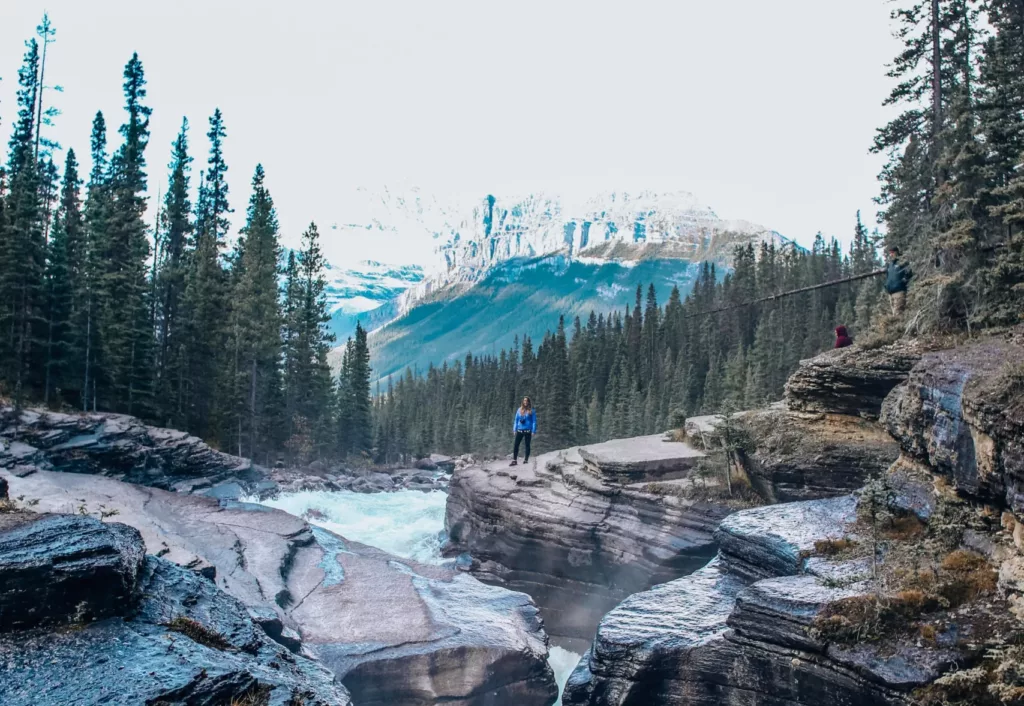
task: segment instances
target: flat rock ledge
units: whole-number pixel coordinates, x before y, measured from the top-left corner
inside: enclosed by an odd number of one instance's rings
[[[441,702],[458,706],[547,706],[557,697],[557,688],[547,658],[547,639],[538,609],[527,595],[484,584],[454,568],[419,564],[344,539],[282,511],[256,505],[131,485],[105,477],[38,471],[23,478],[8,476],[13,493],[45,511],[74,512],[116,519],[136,529],[151,551],[238,600],[262,629],[291,654],[302,654],[326,666],[359,705],[384,704],[432,705]]]
[[[857,346],[828,351],[813,358],[801,361],[799,368],[790,376],[785,387],[785,402],[790,411],[841,414],[877,419],[880,413],[883,401],[892,389],[905,380],[922,355],[922,347],[915,341],[901,341],[892,345],[870,350]]]
[[[713,530],[730,510],[720,505],[688,499],[685,492],[690,479],[626,484],[596,476],[575,448],[541,456],[513,469],[504,462],[458,467],[452,477],[446,517],[449,542],[445,551],[483,581],[530,594],[540,607],[547,630],[551,636],[589,641],[600,618],[630,594],[692,572],[707,563],[716,551]],[[655,437],[640,443],[662,447],[687,448],[680,444],[668,444]]]
[[[664,434],[613,440],[597,444],[579,447],[578,452],[584,463],[583,468],[606,482],[632,483],[680,479],[688,476],[697,462],[706,456],[703,452],[685,443],[666,441]]]
[[[824,643],[810,627],[821,610],[834,601],[864,595],[869,568],[860,562],[839,563],[807,556],[815,542],[845,534],[856,500],[848,496],[739,511],[725,520],[718,534],[722,547],[721,555],[698,572],[628,598],[601,621],[595,640],[568,681],[563,698],[565,706],[638,706],[655,703],[670,706],[762,706],[769,703],[790,706],[910,706],[910,690],[934,679],[958,656],[949,650],[869,643],[848,649]]]
[[[216,704],[241,703],[247,699],[270,706],[349,706],[349,695],[326,668],[273,642],[242,605],[206,579],[159,558],[146,556],[140,533],[128,526],[84,517],[12,513],[0,515],[0,663],[5,678],[0,681],[0,702],[7,706],[102,703],[127,706],[162,703]],[[52,582],[49,588],[37,584],[41,576]]]

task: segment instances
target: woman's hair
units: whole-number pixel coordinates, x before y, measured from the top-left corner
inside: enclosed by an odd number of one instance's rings
[[[525,396],[521,404],[520,409],[526,411],[532,410],[532,401],[529,396]]]

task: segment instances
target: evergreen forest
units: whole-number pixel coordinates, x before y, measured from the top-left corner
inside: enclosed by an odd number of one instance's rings
[[[882,237],[857,219],[848,249],[820,235],[809,249],[753,243],[737,248],[727,271],[704,263],[693,292],[674,292],[662,303],[653,288],[640,289],[630,310],[592,313],[586,320],[558,321],[541,341],[525,339],[497,355],[474,355],[380,383],[374,396],[367,332],[360,327],[345,345],[339,370],[331,371],[324,258],[317,226],[310,223],[297,250],[284,250],[276,211],[263,167],[255,167],[247,202],[229,193],[224,150],[229,121],[214,105],[198,137],[186,119],[167,153],[154,157],[144,65],[137,53],[128,58],[121,78],[125,110],[118,116],[95,113],[88,145],[61,145],[49,138],[59,117],[60,92],[46,69],[47,54],[59,50],[55,28],[46,16],[28,42],[17,76],[17,104],[0,106],[10,137],[0,176],[0,394],[17,405],[40,404],[54,409],[118,412],[194,433],[217,447],[264,462],[346,457],[391,462],[430,452],[507,453],[513,412],[523,394],[532,397],[539,416],[539,449],[663,431],[687,415],[726,411],[775,401],[797,361],[831,346],[834,326],[847,325],[858,342],[885,340],[904,334],[973,333],[1020,322],[1024,300],[1024,0],[901,0],[892,11],[893,28],[903,47],[886,69],[894,87],[884,101],[895,114],[865,146],[885,158],[877,201],[885,246],[899,246],[915,271],[905,314],[892,317],[877,277],[747,306],[734,305],[879,269]],[[232,233],[231,214],[245,202],[243,226]],[[150,163],[169,158],[167,172],[156,178]]]

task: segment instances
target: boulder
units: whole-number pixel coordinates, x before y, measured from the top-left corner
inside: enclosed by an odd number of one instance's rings
[[[894,387],[907,379],[910,370],[921,357],[922,348],[916,341],[901,341],[895,344],[871,350],[856,346],[828,351],[808,360],[801,361],[799,367],[789,378],[785,387],[785,402],[790,411],[841,414],[877,419],[884,399]]]
[[[190,479],[209,479],[215,482],[229,477],[256,475],[249,460],[216,451],[199,439],[184,432],[148,426],[132,416],[109,414],[64,414],[38,410],[15,410],[9,407],[0,407],[0,437],[5,448],[0,450],[0,468],[12,469],[21,466],[78,473],[104,475],[144,485],[169,488],[175,483]]]
[[[651,436],[612,440],[579,448],[578,452],[584,463],[584,468],[605,481],[617,483],[631,483],[684,478],[688,476],[698,461],[705,457],[704,453],[685,443],[666,442],[663,433]]]
[[[259,703],[269,706],[350,706],[350,697],[329,671],[312,660],[293,654],[273,640],[251,619],[242,605],[209,582],[165,560],[147,556],[138,580],[138,601],[123,606],[128,616],[103,619],[76,630],[49,631],[40,629],[0,634],[0,661],[6,678],[0,681],[0,702],[7,706],[35,706],[39,704],[111,704],[117,706],[172,703],[209,704]]]
[[[12,512],[0,514],[0,632],[43,626],[80,623],[122,614],[134,598],[146,548],[137,529],[118,523],[106,524],[90,517]]]
[[[528,596],[483,584],[455,568],[421,565],[348,541],[286,513],[258,505],[162,491],[99,477],[41,471],[10,482],[16,493],[37,500],[42,510],[77,508],[86,513],[115,514],[118,520],[138,528],[151,552],[182,566],[213,575],[215,585],[241,602],[286,651],[298,650],[320,659],[353,694],[357,703],[433,704],[442,701],[460,706],[546,705],[555,699],[555,682],[547,661],[547,638],[536,608]]]
[[[1010,507],[1019,516],[1024,514],[1024,373],[1020,362],[1024,357],[1024,328],[1018,328],[1004,335],[987,337],[957,348],[925,354],[910,373],[906,383],[893,391],[883,407],[882,423],[897,440],[907,457],[945,479],[959,491],[980,500]]]
[[[863,486],[867,479],[884,471],[899,457],[899,445],[878,423],[857,416],[793,412],[780,404],[768,408],[737,413],[728,420],[719,415],[691,418],[686,421],[685,430],[691,443],[709,452],[723,448],[725,424],[729,424],[730,446],[736,448],[735,456],[754,488],[767,502],[788,502],[825,498],[849,493]]]
[[[547,631],[555,637],[589,640],[601,616],[635,591],[685,575],[705,564],[715,552],[713,529],[730,510],[724,505],[687,498],[688,479],[654,483],[625,484],[607,481],[592,472],[575,449],[543,455],[512,469],[505,462],[457,467],[451,481],[446,517],[449,539],[445,551],[450,557],[466,553],[471,572],[486,582],[529,593],[541,609]],[[658,438],[654,443],[670,447]]]

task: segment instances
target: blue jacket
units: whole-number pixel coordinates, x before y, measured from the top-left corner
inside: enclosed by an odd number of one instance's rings
[[[535,433],[537,428],[537,422],[536,413],[532,408],[525,416],[521,412],[521,408],[517,408],[514,419],[513,431],[517,432],[521,431]]]

